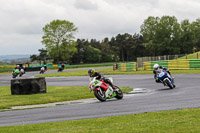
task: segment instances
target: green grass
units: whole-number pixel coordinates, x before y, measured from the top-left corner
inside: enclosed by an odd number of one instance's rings
[[[76,71],[62,72],[50,74],[45,74],[35,76],[37,77],[58,77],[73,76],[88,76],[87,70],[79,70],[81,71]],[[98,71],[104,74],[105,75],[112,75],[127,74],[153,74],[153,72],[151,71],[139,71],[125,72],[121,72],[117,70],[116,71],[112,71],[114,70],[110,68],[111,69],[96,69],[96,71]],[[200,74],[200,70],[170,70],[172,74]]]
[[[108,63],[103,63],[89,64],[85,64],[71,65],[67,65],[66,64],[65,69],[69,69],[82,68],[91,68],[100,67],[104,67],[113,66],[114,62],[110,62]],[[56,68],[56,70],[60,67],[56,66],[48,66],[47,69],[50,70],[55,70]]]
[[[113,66],[113,63],[97,63],[95,64],[86,64],[72,65],[65,66],[65,69],[81,68],[86,68],[93,67],[91,68],[96,67],[102,67]],[[5,72],[10,72],[17,66],[15,65],[0,65],[0,73]],[[48,67],[48,69],[58,69],[58,66],[54,67]]]
[[[198,108],[196,109],[187,109],[172,111],[168,111],[156,112],[137,114],[118,116],[100,118],[92,119],[74,120],[70,121],[54,122],[48,123],[44,123],[29,125],[10,126],[4,127],[0,127],[0,131],[3,133],[40,133],[92,133],[130,133],[200,133],[200,109]]]
[[[186,56],[184,56],[176,59],[200,59],[200,50],[199,52],[191,53],[193,54],[188,54],[186,58]],[[198,57],[197,55],[198,53]]]
[[[16,66],[14,65],[0,65],[0,73],[4,72],[8,72],[13,70]]]
[[[113,63],[98,63],[94,64],[83,64],[75,65],[71,65],[65,66],[66,69],[79,68],[88,68],[93,67],[91,68],[96,67],[100,67],[113,66]],[[47,67],[50,69],[58,69],[58,67]]]
[[[90,94],[90,91],[88,87],[86,86],[67,86],[51,87],[53,86],[47,87],[47,93],[36,94],[28,95],[11,95],[11,92],[10,87],[6,86],[4,87],[0,87],[0,109],[7,109],[11,107],[12,106],[27,105],[40,104],[56,102],[64,101],[68,101],[80,99],[93,98],[94,96],[95,95],[91,92]],[[129,92],[134,88],[126,87],[121,87],[121,88],[124,93]]]

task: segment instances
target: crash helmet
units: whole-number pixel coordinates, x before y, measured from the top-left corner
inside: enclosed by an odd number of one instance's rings
[[[15,69],[14,73],[17,74],[19,74],[19,69]]]
[[[91,67],[88,71],[89,76],[94,76],[95,72],[96,71],[92,68]]]
[[[156,70],[158,69],[159,65],[158,64],[154,64],[153,69]]]

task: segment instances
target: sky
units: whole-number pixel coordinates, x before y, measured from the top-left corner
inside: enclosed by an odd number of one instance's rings
[[[109,38],[114,37],[118,34],[122,34],[127,33],[131,34],[140,33],[140,27],[143,23],[149,16],[160,17],[165,16],[163,15],[175,16],[178,20],[180,22],[188,18],[190,22],[196,21],[196,19],[200,18],[200,0],[0,0],[0,55],[27,54],[31,55],[34,54],[39,54],[38,49],[45,48],[45,45],[41,43],[44,33],[42,29],[45,25],[56,19],[62,20],[66,20],[74,23],[75,26],[78,27],[78,31],[75,35],[75,38],[86,39],[95,39],[100,41],[107,37]]]

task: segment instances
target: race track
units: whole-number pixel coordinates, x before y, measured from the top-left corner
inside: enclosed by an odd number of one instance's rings
[[[87,103],[81,103],[68,104],[60,106],[51,107],[43,108],[39,108],[24,110],[0,112],[0,126],[31,124],[39,123],[72,120],[103,117],[119,115],[132,114],[147,112],[159,111],[168,110],[174,110],[186,108],[195,108],[200,107],[200,74],[176,74],[178,75],[173,75],[175,78],[176,89],[170,89],[166,87],[161,84],[155,83],[153,79],[153,75],[110,75],[107,77],[113,77],[115,84],[119,86],[129,86],[135,88],[143,88],[147,89],[147,93],[135,94],[126,94],[122,100],[109,100],[105,102],[99,102],[97,99]],[[47,84],[49,86],[88,86],[88,76],[83,76],[81,77],[68,77],[50,78],[46,78]],[[11,75],[0,75],[0,86],[10,85]],[[31,72],[26,74],[26,76],[33,76],[37,72]],[[55,72],[54,70],[49,72]]]

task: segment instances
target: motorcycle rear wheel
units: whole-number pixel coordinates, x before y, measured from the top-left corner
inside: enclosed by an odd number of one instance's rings
[[[102,102],[106,101],[106,96],[105,91],[102,91],[102,93],[98,90],[94,90],[94,94],[98,100]]]
[[[123,93],[120,88],[116,86],[116,90],[118,90],[116,92],[117,96],[116,94],[115,98],[120,99],[124,98],[123,97]]]

